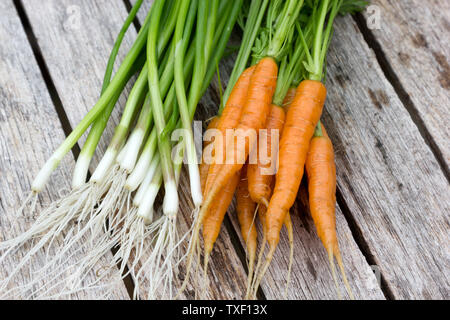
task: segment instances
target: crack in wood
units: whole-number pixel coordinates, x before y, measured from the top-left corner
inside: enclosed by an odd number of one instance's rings
[[[377,264],[376,260],[374,256],[369,247],[368,243],[364,237],[362,232],[350,210],[339,188],[337,188],[336,196],[337,202],[345,218],[350,230],[353,237],[359,249],[365,258],[367,262],[370,266],[376,266]],[[395,300],[395,297],[385,278],[381,272],[381,279],[380,288],[384,295],[386,299],[391,300]]]

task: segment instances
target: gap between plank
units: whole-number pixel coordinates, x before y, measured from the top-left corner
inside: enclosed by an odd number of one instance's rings
[[[422,137],[431,150],[435,157],[448,182],[450,182],[450,170],[446,163],[444,156],[442,152],[437,145],[434,139],[428,130],[416,107],[411,98],[401,83],[399,78],[393,69],[386,56],[379,42],[372,31],[368,28],[366,20],[360,12],[353,16],[353,17],[368,46],[372,49],[381,68],[386,78],[392,85],[400,100],[405,107],[414,123],[417,127]]]
[[[337,202],[344,216],[353,237],[360,251],[365,258],[369,266],[377,266],[376,260],[370,249],[369,245],[365,239],[361,230],[346,202],[344,197],[339,188],[337,188],[336,196]],[[381,284],[380,288],[384,295],[387,300],[396,300],[392,290],[387,283],[385,278],[380,271],[381,280]]]
[[[50,73],[40,48],[36,37],[33,31],[29,20],[21,0],[12,0],[15,7],[34,55],[52,101],[61,124],[65,136],[68,137],[72,131],[72,127],[69,120]],[[134,283],[130,275],[122,279],[130,298],[133,299]],[[72,153],[76,162],[81,150],[79,145],[77,142],[72,149]],[[113,248],[111,250],[113,257],[117,251],[118,248]],[[128,273],[128,268],[125,267],[124,274]],[[88,179],[90,178],[91,172],[88,172]],[[120,263],[118,263],[116,267],[120,268]]]

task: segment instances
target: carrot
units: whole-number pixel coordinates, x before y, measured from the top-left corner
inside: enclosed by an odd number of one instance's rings
[[[205,187],[205,195],[208,193],[214,181],[217,174],[221,167],[220,164],[224,162],[226,152],[227,130],[233,129],[238,125],[246,100],[251,78],[255,69],[255,65],[244,71],[239,78],[232,91],[220,118],[217,128],[220,132],[223,138],[222,141],[215,142],[215,150],[223,150],[221,155],[216,153],[214,161],[209,167],[208,176]],[[218,157],[222,155],[222,160]]]
[[[241,75],[235,85],[226,104],[221,116],[218,121],[216,129],[220,131],[222,137],[224,137],[222,141],[214,141],[214,149],[217,150],[223,149],[223,156],[225,153],[226,145],[225,145],[227,130],[233,129],[238,124],[242,111],[244,107],[251,78],[255,68],[254,66],[245,70]],[[209,257],[219,233],[224,216],[232,200],[236,188],[239,181],[239,174],[236,174],[227,184],[224,190],[224,195],[218,199],[208,212],[203,217],[204,221],[199,221],[203,226],[203,235],[205,248],[204,267],[206,272]],[[205,184],[202,188],[205,197],[209,189],[212,184],[217,173],[220,168],[221,159],[217,158],[221,155],[219,150],[219,154],[215,152],[214,161],[208,168]]]
[[[215,201],[213,206],[211,206],[210,210],[205,217],[203,223],[204,254],[204,268],[206,272],[208,263],[211,252],[220,232],[221,226],[226,213],[233,199],[239,180],[240,175],[237,173],[230,179],[225,187],[222,191],[220,196]]]
[[[279,232],[284,221],[286,214],[295,202],[296,196],[303,176],[306,159],[311,139],[313,136],[315,128],[320,118],[326,97],[326,88],[321,82],[309,80],[301,81],[301,83],[297,89],[296,95],[289,109],[283,133],[280,144],[279,167],[276,177],[276,183],[273,195],[268,208],[267,215],[267,239],[272,250],[276,249],[279,239]]]
[[[257,65],[252,75],[248,92],[246,103],[237,128],[238,132],[242,132],[248,130],[253,130],[258,131],[264,128],[267,116],[270,110],[270,106],[276,83],[278,67],[275,61],[271,58],[263,58]],[[205,214],[211,206],[213,201],[226,185],[229,180],[238,172],[241,170],[244,164],[236,161],[238,163],[228,164],[226,163],[222,165],[215,178],[214,183],[211,189],[207,194],[206,199],[199,213],[200,221],[202,220]],[[243,145],[236,145],[233,140],[233,145],[227,146],[227,151],[231,154],[230,159],[247,159],[251,148],[249,139],[247,139]],[[208,191],[208,185],[205,189]]]
[[[320,125],[314,137],[311,142],[306,163],[306,170],[308,178],[309,202],[311,214],[319,237],[327,251],[333,276],[339,295],[340,294],[335,273],[334,260],[335,256],[342,274],[345,285],[351,299],[355,299],[354,298],[346,277],[340,252],[339,247],[336,230],[335,208],[336,200],[336,170],[334,152],[332,143],[328,136],[324,127]]]
[[[264,58],[256,65],[252,75],[248,89],[245,106],[242,112],[237,128],[238,132],[244,132],[247,130],[254,130],[257,132],[265,126],[267,116],[270,110],[270,107],[276,84],[278,68],[277,64],[273,58]],[[206,198],[196,219],[193,231],[193,235],[188,254],[186,278],[180,290],[183,291],[187,284],[194,254],[197,243],[199,230],[202,223],[220,192],[223,190],[228,183],[242,168],[244,164],[237,162],[233,164],[223,164],[215,177],[214,182],[209,192],[208,189],[208,181],[206,188]],[[227,146],[226,150],[231,153],[230,159],[247,159],[251,148],[249,139],[247,139],[243,145],[237,145],[233,143],[232,147]]]
[[[209,169],[209,164],[205,163],[204,157],[203,160],[200,166],[200,171],[201,187],[203,192],[205,191],[205,187]],[[216,116],[212,118],[208,126],[207,130],[209,130],[216,129],[220,120],[220,118]],[[205,141],[204,145],[204,149],[203,156],[205,153],[206,148],[214,141]]]
[[[257,279],[255,292],[269,266],[279,241],[280,231],[285,220],[287,213],[294,203],[303,176],[306,159],[311,139],[312,139],[316,126],[320,118],[326,98],[326,88],[321,82],[313,80],[303,80],[297,88],[296,94],[287,114],[286,121],[280,144],[279,165],[279,169],[276,176],[276,183],[273,195],[270,201],[266,216],[266,223],[267,239],[269,246],[269,252],[266,258],[266,262]]]
[[[256,257],[257,245],[257,232],[255,226],[256,203],[252,199],[249,192],[247,173],[248,165],[245,165],[241,171],[241,175],[236,194],[237,207],[236,209],[242,237],[247,246],[248,268],[248,283],[247,290],[249,289],[252,282],[253,276],[254,265]]]
[[[296,93],[296,88],[294,87],[290,87],[284,99],[282,107],[284,108],[286,113],[288,112],[289,108],[295,97]]]
[[[263,165],[258,156],[258,164],[249,164],[248,174],[249,182],[249,189],[253,200],[259,204],[263,204],[267,209],[269,203],[268,201],[272,192],[272,184],[275,176],[266,174],[261,170],[269,168],[270,164]],[[271,139],[272,135],[272,130],[278,130],[279,134],[281,138],[287,111],[295,96],[296,90],[295,88],[290,88],[285,97],[281,108],[274,104],[272,104],[271,112],[268,118],[266,126],[267,132],[267,143],[266,147],[268,151],[268,159],[275,159],[277,155],[272,155],[271,151],[273,148]],[[276,149],[278,153],[278,146],[276,146]],[[260,144],[264,142],[259,141]]]
[[[263,171],[265,170],[269,170],[273,163],[264,164],[258,155],[258,164],[250,164],[248,167],[248,184],[251,197],[256,203],[261,204],[268,208],[270,196],[272,192],[271,186],[274,176]],[[267,128],[266,141],[263,142],[260,138],[259,144],[261,149],[261,144],[265,144],[267,152],[268,159],[275,161],[276,157],[272,152],[273,147],[279,148],[276,146],[272,146],[272,135],[273,132],[278,132],[281,138],[285,120],[285,112],[283,108],[272,103],[270,113],[267,119],[266,130]]]
[[[235,190],[239,181],[239,174],[236,174],[227,184],[224,189],[224,193],[205,214],[202,221],[198,222],[203,225],[204,251],[204,268],[206,274],[209,258],[220,231],[221,225],[225,214],[233,198]],[[215,128],[220,132],[222,137],[226,137],[227,130],[233,129],[237,125],[246,101],[248,89],[250,84],[251,77],[255,68],[254,66],[245,70],[240,76],[233,89],[222,113],[216,124]],[[220,166],[221,159],[216,159],[220,156],[220,152],[215,151],[222,149],[224,155],[226,147],[225,144],[226,138],[221,141],[214,140],[214,163],[208,165],[204,164],[200,169],[201,173],[202,189],[205,197],[208,191]]]
[[[287,230],[290,249],[289,263],[287,280],[286,282],[285,297],[287,297],[287,291],[289,286],[292,267],[293,262],[294,250],[293,227],[290,214],[287,213],[284,223]],[[267,239],[266,232],[267,232],[266,227],[266,218],[267,208],[263,206],[258,206],[257,210],[258,214],[258,218],[262,225],[263,231],[263,245],[258,256],[258,262],[256,270],[258,270],[261,262],[264,251],[264,245]],[[256,298],[257,288],[255,287],[251,298]],[[250,292],[251,288],[247,288],[247,294],[246,298],[250,299]]]
[[[258,131],[264,128],[270,109],[271,101],[275,88],[278,68],[276,62],[271,58],[263,58],[256,66],[250,82],[246,99],[246,103],[235,131],[235,136],[246,131]],[[221,165],[215,177],[213,186],[204,203],[203,208],[207,208],[210,204],[214,197],[224,186],[227,180],[231,177],[243,167],[244,163],[236,163],[230,164],[226,163]],[[250,148],[255,147],[250,145],[249,139],[246,139],[244,145],[236,145],[233,140],[232,143],[228,144],[226,149],[228,158],[233,159],[246,160],[250,152]]]

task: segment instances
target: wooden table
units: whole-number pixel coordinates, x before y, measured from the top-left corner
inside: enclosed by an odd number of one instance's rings
[[[357,299],[448,299],[450,291],[449,238],[450,190],[449,186],[450,142],[450,68],[448,60],[450,53],[450,2],[412,0],[406,1],[374,0],[370,9],[353,17],[338,18],[329,56],[327,86],[330,91],[323,120],[336,148],[338,183],[337,228],[350,283]],[[1,0],[0,8],[0,239],[8,239],[26,229],[31,222],[16,216],[16,209],[29,190],[32,179],[52,152],[95,102],[100,91],[102,77],[113,42],[129,10],[129,0]],[[289,299],[333,299],[337,297],[325,253],[317,237],[306,203],[305,192],[301,189],[298,201],[291,212],[295,229],[295,258]],[[245,255],[232,208],[213,253],[210,277],[210,297],[220,299],[240,299],[246,279]],[[285,283],[288,251],[287,238],[283,235],[275,260],[262,285],[261,298],[281,298]],[[69,189],[75,159],[72,154],[66,157],[39,199],[38,206],[42,207],[61,196]],[[217,84],[215,80],[198,109],[197,120],[205,120],[216,112],[218,103]],[[112,298],[129,300],[126,285],[121,283],[117,287]],[[114,126],[111,122],[94,163],[94,167],[105,148]],[[221,64],[222,78],[226,79],[233,65],[232,57]],[[74,299],[99,298],[98,292],[92,291],[75,294]],[[124,47],[129,47],[137,32],[132,28],[125,40]],[[189,208],[189,192],[182,192],[183,208]],[[6,261],[0,268],[0,276],[11,267]],[[183,212],[186,224],[190,223],[189,212]],[[372,28],[379,13],[379,29]],[[113,117],[117,124],[119,110]],[[28,279],[25,273],[19,281]],[[185,182],[182,189],[187,190],[188,186]]]

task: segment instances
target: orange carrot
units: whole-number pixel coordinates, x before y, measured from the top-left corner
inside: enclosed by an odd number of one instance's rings
[[[312,80],[303,80],[297,88],[296,94],[287,114],[286,121],[280,144],[279,167],[276,177],[276,183],[273,195],[270,201],[266,216],[267,239],[270,249],[266,259],[265,265],[261,271],[257,279],[255,292],[269,266],[279,241],[280,233],[281,228],[285,220],[286,215],[294,203],[303,176],[306,159],[309,148],[310,142],[312,138],[317,124],[320,118],[326,98],[326,88],[321,82]]]
[[[251,78],[250,85],[248,91],[247,100],[237,127],[235,131],[236,135],[246,131],[252,130],[257,132],[265,127],[266,122],[270,109],[272,98],[276,84],[278,67],[275,61],[271,58],[263,58],[257,65]],[[221,166],[214,180],[213,186],[207,196],[202,209],[203,210],[209,206],[214,198],[221,190],[229,179],[237,172],[240,171],[244,164],[236,161],[232,164],[225,163]],[[227,146],[226,151],[228,152],[227,157],[234,160],[246,160],[249,154],[250,150],[255,145],[250,145],[249,139],[245,139],[244,145],[237,145],[234,140]]]
[[[263,58],[256,66],[252,75],[248,89],[245,106],[242,112],[237,128],[238,132],[244,132],[248,130],[254,130],[257,132],[265,126],[277,80],[278,66],[273,58]],[[232,164],[223,164],[214,179],[214,183],[208,192],[208,181],[206,188],[206,198],[196,219],[193,231],[193,237],[189,247],[186,274],[186,278],[180,290],[183,291],[187,283],[192,265],[192,261],[197,243],[200,226],[213,204],[219,194],[233,177],[238,174],[244,164],[239,162]],[[243,145],[236,145],[233,140],[232,147],[227,146],[226,150],[231,153],[230,159],[241,159],[246,160],[253,145],[251,145],[248,138]]]
[[[241,114],[245,104],[252,74],[255,68],[254,66],[247,69],[242,73],[234,87],[217,124],[216,129],[220,131],[223,141],[214,141],[214,146],[215,150],[223,150],[222,156],[225,154],[226,145],[225,144],[227,131],[238,125]],[[215,242],[220,232],[221,225],[225,214],[232,200],[236,188],[239,181],[239,173],[227,183],[224,192],[224,196],[220,197],[211,208],[209,212],[205,213],[204,220],[199,222],[203,225],[203,234],[205,245],[205,270],[206,270],[210,253],[211,253]],[[215,154],[213,163],[209,165],[204,187],[202,189],[205,197],[213,182],[221,163],[222,159],[215,158],[221,156]]]
[[[233,199],[239,180],[239,173],[233,176],[222,191],[219,198],[218,196],[214,203],[214,204],[210,209],[207,214],[204,218],[203,225],[203,237],[204,241],[205,261],[205,270],[206,270],[208,262],[209,257],[213,249],[215,243],[220,232],[221,226],[226,213]]]
[[[204,192],[209,169],[209,164],[205,163],[205,159],[203,157],[203,160],[200,166],[200,175],[202,192]],[[207,130],[209,130],[216,129],[218,125],[220,118],[216,116],[212,118],[208,126]],[[214,141],[205,141],[204,144],[203,152],[203,156],[204,156],[206,148]]]
[[[276,177],[276,183],[273,195],[270,202],[267,213],[267,235],[270,248],[274,250],[278,244],[281,227],[285,219],[286,214],[295,202],[296,196],[303,176],[306,159],[310,143],[316,127],[321,115],[326,97],[326,88],[321,82],[309,80],[306,80],[301,82],[297,90],[296,95],[289,109],[283,133],[280,144],[279,167]]]
[[[245,165],[241,171],[241,175],[236,194],[237,207],[236,209],[242,237],[246,244],[248,261],[248,290],[252,282],[253,276],[254,265],[256,257],[257,245],[257,233],[255,223],[256,203],[251,198],[248,188],[247,165]]]
[[[214,204],[206,214],[205,212],[204,221],[200,221],[203,226],[204,250],[205,250],[204,259],[204,267],[206,272],[208,261],[214,245],[220,232],[222,222],[234,195],[239,179],[240,174],[236,174],[226,185],[223,193],[220,198],[216,200]],[[214,146],[215,150],[226,149],[225,143],[227,130],[233,129],[239,123],[239,119],[246,101],[249,86],[251,77],[254,71],[255,67],[250,67],[242,73],[233,89],[220,118],[217,124],[216,128],[221,134],[224,137],[222,141],[214,141]],[[214,179],[217,171],[220,167],[216,162],[221,162],[221,159],[214,158],[214,162],[208,166],[208,170],[205,181],[205,185],[202,189],[205,197]]]
[[[264,163],[258,154],[258,164],[250,164],[248,168],[248,184],[251,197],[258,204],[268,207],[270,196],[272,192],[271,186],[274,176],[265,172],[269,170],[274,164],[269,161],[269,163]],[[281,138],[285,120],[285,112],[283,108],[272,103],[270,113],[267,119],[266,128],[267,130],[266,139],[259,139],[260,144],[259,148],[266,147],[268,159],[276,162],[277,155],[271,153],[274,146],[277,151],[279,146],[271,145],[276,143],[272,141],[272,132],[278,132]]]
[[[258,203],[268,207],[268,201],[272,192],[272,184],[274,180],[274,175],[264,174],[262,170],[265,169],[270,168],[271,162],[266,165],[262,164],[258,154],[258,164],[249,165],[248,173],[249,183],[249,189],[253,200]],[[295,97],[296,89],[290,87],[283,102],[283,107],[281,108],[273,104],[271,108],[271,112],[268,118],[266,126],[267,131],[266,150],[268,150],[268,159],[275,159],[278,155],[272,155],[272,149],[276,149],[278,153],[278,146],[273,146],[276,148],[273,148],[271,139],[272,135],[272,130],[278,130],[280,138],[282,135],[287,110]],[[263,142],[259,140],[260,147]]]
[[[225,156],[226,152],[227,130],[233,130],[238,124],[247,99],[248,90],[251,78],[255,70],[255,66],[252,66],[244,71],[239,78],[232,91],[220,118],[217,128],[223,138],[222,141],[215,142],[215,150],[222,150],[222,155],[218,154],[213,163],[209,167],[208,176],[205,188],[205,195],[208,193],[214,181],[217,174],[221,167],[220,164],[224,163]]]
[[[293,227],[290,214],[288,212],[285,219],[284,224],[287,230],[290,249],[289,264],[288,269],[288,273],[286,285],[285,296],[287,299],[287,291],[289,286],[292,267],[294,254],[294,246],[293,231]],[[258,270],[264,251],[264,245],[266,241],[266,218],[267,208],[263,206],[258,206],[257,210],[258,214],[258,218],[262,225],[263,231],[263,245],[258,256],[258,262],[256,270]],[[254,299],[256,298],[256,294],[257,288],[253,289],[255,291],[250,293],[251,287],[247,289],[247,293],[246,298],[249,299],[251,298]],[[252,294],[252,296],[249,295]]]
[[[336,230],[335,205],[336,205],[336,170],[334,152],[332,143],[327,134],[325,129],[322,124],[320,133],[312,139],[306,162],[306,170],[308,178],[309,202],[311,214],[319,237],[327,251],[334,280],[338,289],[334,263],[335,256],[339,266],[349,295],[352,299],[354,298],[346,277],[339,248]]]

